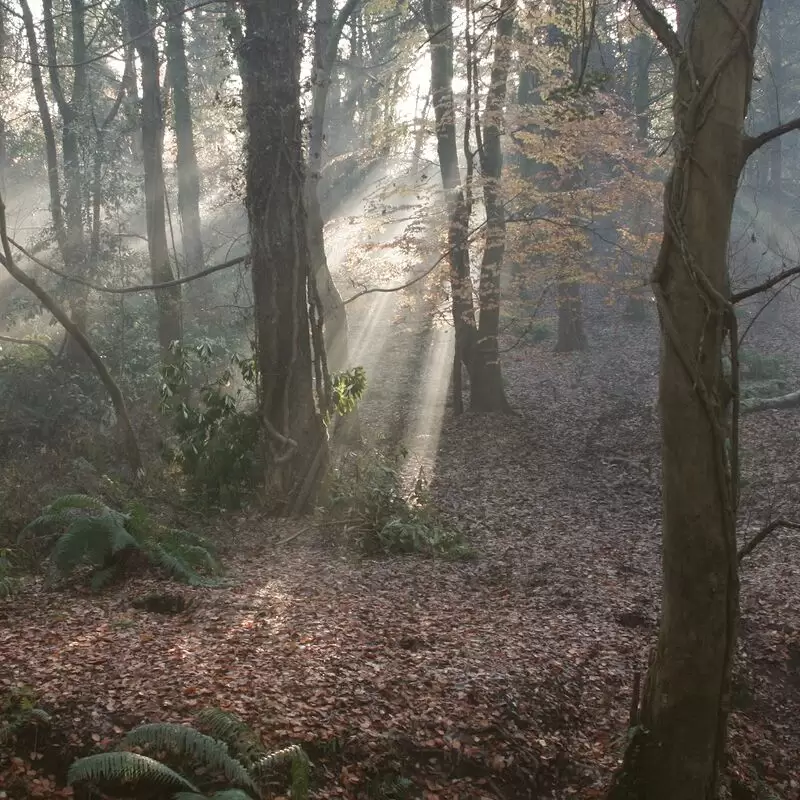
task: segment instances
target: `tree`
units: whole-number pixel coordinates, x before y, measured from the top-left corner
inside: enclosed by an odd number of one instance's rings
[[[480,317],[476,320],[469,254],[469,227],[472,203],[470,178],[462,185],[458,155],[455,102],[453,88],[454,55],[453,10],[451,0],[425,0],[423,7],[424,22],[430,43],[432,101],[435,117],[438,156],[448,218],[448,258],[457,354],[469,373],[471,408],[476,411],[505,412],[509,410],[502,379],[497,340],[500,298],[499,270],[505,246],[505,221],[499,192],[502,158],[499,148],[499,135],[506,90],[511,33],[513,29],[513,3],[504,1],[497,16],[495,53],[491,84],[487,97],[489,144],[479,145],[489,193],[487,208],[487,235],[479,289]],[[460,386],[460,365],[456,362],[455,386]],[[476,93],[479,85],[472,75],[470,79]],[[471,101],[466,112],[471,124],[472,105]]]
[[[756,137],[745,136],[744,126],[753,78],[753,56],[762,0],[695,0],[688,9],[693,19],[678,34],[649,0],[633,1],[671,57],[675,69],[674,110],[675,137],[674,161],[664,194],[664,235],[651,282],[660,314],[662,338],[659,399],[662,427],[663,543],[662,621],[644,689],[639,721],[608,796],[613,799],[713,800],[725,748],[732,670],[740,606],[736,531],[738,457],[737,328],[729,291],[727,248],[738,178],[748,157],[761,146],[800,125],[799,119]],[[733,368],[730,382],[723,368],[723,351],[728,350]]]
[[[182,228],[183,251],[188,273],[200,272],[204,265],[200,210],[200,175],[195,147],[189,77],[184,35],[185,0],[165,0],[165,9],[167,13],[166,36],[166,49],[168,76],[173,106],[173,116],[177,147],[176,152],[178,184],[178,205]]]
[[[243,101],[248,135],[246,157],[246,200],[250,233],[258,367],[261,381],[259,400],[265,440],[268,498],[283,510],[294,511],[306,508],[327,465],[327,435],[315,399],[314,382],[323,398],[319,406],[327,410],[327,372],[319,327],[319,304],[308,246],[304,202],[303,148],[300,103],[299,65],[301,52],[297,3],[293,0],[248,0],[245,7],[245,33],[239,49],[243,71]],[[315,331],[313,356],[311,328]]]
[[[152,22],[149,17],[146,0],[125,0],[130,32],[140,60],[142,85],[141,120],[148,249],[153,283],[168,283],[174,278],[170,262],[165,217],[166,193],[162,160],[163,138],[163,118],[159,80],[159,55]],[[171,359],[172,343],[181,340],[181,291],[179,285],[155,290],[158,313],[158,334],[162,361],[166,363]]]
[[[324,224],[319,195],[319,186],[325,146],[325,111],[340,39],[344,26],[362,0],[349,0],[335,16],[333,0],[317,0],[314,36],[314,68],[312,76],[312,105],[310,122],[307,191],[306,201],[308,218],[309,243],[313,269],[319,288],[324,316],[325,340],[329,361],[334,371],[348,369],[349,348],[346,310],[341,296],[330,274],[324,243]]]

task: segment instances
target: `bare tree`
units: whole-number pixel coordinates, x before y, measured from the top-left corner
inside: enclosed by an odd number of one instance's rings
[[[147,233],[152,280],[154,284],[170,282],[174,276],[170,262],[165,217],[166,194],[162,160],[164,127],[159,78],[159,55],[152,22],[149,17],[146,0],[125,0],[128,21],[141,66],[142,93],[141,118]],[[172,343],[181,339],[181,292],[179,286],[173,285],[155,292],[158,309],[158,332],[162,361],[170,361]]]
[[[674,163],[665,191],[663,240],[651,282],[660,314],[662,337],[659,400],[662,420],[663,544],[662,622],[645,684],[639,720],[608,797],[654,800],[711,800],[716,797],[719,772],[724,754],[739,611],[739,587],[736,527],[738,496],[738,337],[729,288],[727,249],[738,179],[748,156],[765,143],[800,125],[799,119],[754,138],[743,131],[753,78],[753,57],[762,0],[695,0],[683,3],[682,12],[691,14],[691,23],[681,25],[681,37],[649,0],[633,1],[669,54],[675,69],[674,123],[675,127]],[[732,380],[727,379],[722,360],[726,349],[732,362]]]

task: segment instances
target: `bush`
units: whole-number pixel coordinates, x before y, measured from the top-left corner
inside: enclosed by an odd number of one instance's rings
[[[29,540],[30,535],[37,532],[44,533],[43,542],[52,545],[48,560],[58,577],[67,577],[84,564],[90,568],[90,586],[97,592],[121,576],[132,555],[139,554],[151,566],[166,572],[178,580],[193,585],[209,585],[215,583],[210,577],[219,573],[220,569],[209,542],[197,534],[153,523],[140,505],[125,513],[112,509],[96,498],[85,495],[65,495],[46,507],[41,515],[28,524],[19,536],[21,541]]]
[[[391,454],[376,450],[364,453],[347,453],[333,471],[325,511],[330,524],[355,537],[359,547],[367,554],[400,554],[419,553],[431,555],[465,556],[467,551],[460,534],[442,521],[429,496],[424,478],[420,476],[411,492],[404,495],[399,467],[404,453]]]
[[[284,763],[291,764],[291,794],[294,800],[305,800],[308,796],[310,764],[302,748],[295,746],[272,752],[267,752],[254,732],[233,714],[216,709],[209,709],[198,716],[199,723],[210,731],[210,736],[188,725],[160,723],[139,726],[124,736],[116,751],[97,754],[82,758],[73,763],[68,772],[68,784],[102,785],[104,791],[121,796],[130,796],[132,790],[158,786],[163,790],[171,791],[175,800],[200,800],[207,796],[206,792],[216,789],[212,797],[222,800],[247,800],[261,797],[265,773]],[[136,750],[149,750],[161,756],[161,760],[131,751]],[[171,764],[163,763],[171,756]],[[227,787],[219,791],[220,783]]]
[[[30,726],[39,727],[48,727],[50,723],[50,716],[38,706],[38,699],[33,691],[27,687],[12,687],[0,695],[0,747],[16,738],[19,733]]]
[[[788,384],[786,379],[787,371],[787,366],[784,359],[778,356],[768,356],[756,351],[744,350],[739,354],[740,368],[741,396],[743,400],[762,397],[768,397],[782,394],[787,390]],[[730,370],[730,361],[726,357],[725,368],[727,374]]]
[[[190,400],[192,361],[187,350],[176,344],[173,348],[174,362],[162,368],[161,411],[171,416],[177,442],[170,455],[188,478],[191,493],[196,501],[222,507],[239,508],[254,488],[261,472],[258,451],[259,422],[255,403],[257,380],[257,371],[254,359],[233,355],[227,368],[215,379],[204,382],[199,391],[199,402],[194,403]],[[209,343],[203,343],[194,349],[194,359],[202,367],[211,363],[212,351]],[[234,382],[240,382],[239,388],[233,388]]]
[[[16,556],[10,548],[0,548],[0,598],[8,597],[16,591],[18,587],[18,580],[14,573],[16,565]]]

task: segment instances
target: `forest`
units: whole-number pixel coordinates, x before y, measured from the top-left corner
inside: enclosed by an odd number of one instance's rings
[[[454,800],[797,800],[800,796],[800,102],[800,6],[792,0],[0,0],[0,800],[51,798]]]

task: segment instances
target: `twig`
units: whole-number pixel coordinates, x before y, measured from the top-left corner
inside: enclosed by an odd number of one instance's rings
[[[278,546],[284,545],[294,540],[303,534],[311,530],[313,526],[307,526],[288,537],[277,542]]]
[[[800,530],[800,523],[791,521],[784,518],[779,518],[766,525],[741,548],[738,552],[738,561],[741,562],[744,557],[748,555],[775,530],[781,528]]]
[[[127,294],[168,288],[187,283],[245,262],[250,258],[249,253],[244,255],[210,267],[188,276],[161,283],[137,285],[126,287],[106,287],[67,273],[41,260],[15,241],[9,237],[9,242],[25,256],[42,268],[64,279],[84,286],[98,292],[110,294]]]
[[[51,358],[55,359],[57,357],[55,352],[44,343],[34,340],[18,338],[5,335],[0,335],[0,341],[5,341],[16,344],[33,346],[45,350]]]

